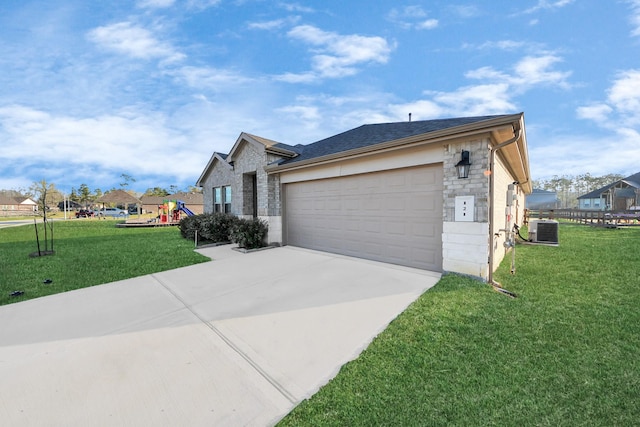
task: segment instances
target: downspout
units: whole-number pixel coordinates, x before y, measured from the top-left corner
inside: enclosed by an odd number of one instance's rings
[[[494,261],[494,239],[495,235],[494,206],[494,165],[496,152],[501,149],[517,141],[522,135],[522,129],[518,124],[518,128],[514,128],[515,136],[508,140],[495,146],[490,149],[489,173],[489,235],[490,233],[489,240],[490,244],[489,253],[489,260],[488,283],[493,286],[495,290],[499,291],[512,297],[516,297],[516,295],[502,288],[500,284],[493,279]]]

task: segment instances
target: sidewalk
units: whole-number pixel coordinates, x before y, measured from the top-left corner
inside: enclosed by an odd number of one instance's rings
[[[274,425],[298,403],[314,393],[338,372],[343,364],[356,357],[385,326],[440,277],[435,273],[285,246],[244,255],[224,246],[198,250],[216,261],[0,307],[0,417],[5,425],[20,426],[66,425],[131,426],[214,426]]]

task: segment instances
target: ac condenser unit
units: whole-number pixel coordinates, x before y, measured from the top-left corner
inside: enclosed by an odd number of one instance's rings
[[[531,220],[528,225],[529,235],[529,241],[536,243],[558,244],[558,222],[554,220]]]

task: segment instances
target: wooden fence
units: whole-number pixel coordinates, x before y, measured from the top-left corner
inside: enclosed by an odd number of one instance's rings
[[[636,226],[640,225],[640,211],[602,211],[567,209],[557,209],[553,210],[525,210],[525,216],[524,223],[527,224],[532,219],[563,219],[584,224],[598,226]]]

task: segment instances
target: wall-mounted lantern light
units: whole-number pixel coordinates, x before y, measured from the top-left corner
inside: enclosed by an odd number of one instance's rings
[[[456,165],[457,170],[459,179],[468,178],[471,164],[469,160],[470,155],[469,151],[463,150],[461,154],[461,159]]]

